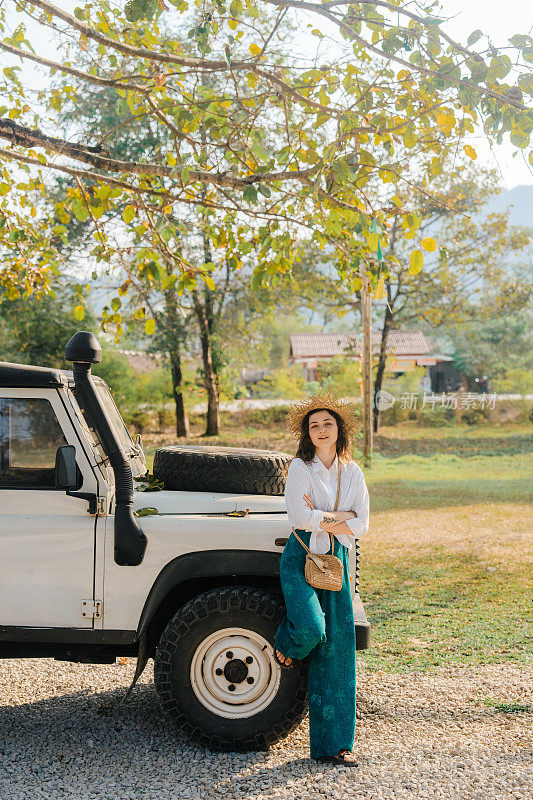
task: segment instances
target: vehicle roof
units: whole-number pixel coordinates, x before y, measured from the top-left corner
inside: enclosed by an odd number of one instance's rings
[[[72,372],[68,370],[63,370],[5,362],[0,362],[0,387],[5,388],[55,388],[67,385],[72,382]]]

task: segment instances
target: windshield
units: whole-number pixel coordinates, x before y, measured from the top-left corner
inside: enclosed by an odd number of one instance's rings
[[[109,390],[107,385],[102,379],[93,378],[96,390],[107,417],[121,445],[127,453],[136,452],[137,448],[133,441]]]
[[[133,476],[138,477],[146,473],[147,468],[142,446],[133,441],[118,409],[114,401],[108,386],[101,378],[93,377],[94,385],[107,417],[125,453],[129,458]]]
[[[112,396],[108,386],[103,379],[93,376],[93,384],[102,408],[109,423],[125,455],[129,460],[133,476],[138,477],[144,475],[147,469],[142,446],[133,441]],[[100,442],[94,443],[94,437],[90,436],[89,438],[99,455],[101,454],[102,461],[108,461]],[[84,410],[76,403],[77,407],[85,418]]]

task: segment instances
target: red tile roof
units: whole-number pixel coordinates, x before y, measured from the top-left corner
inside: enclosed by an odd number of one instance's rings
[[[290,334],[290,354],[291,358],[322,357],[332,357],[338,355],[359,356],[362,337],[362,333],[354,333],[344,332],[340,333],[325,332],[321,333]],[[434,345],[422,332],[414,331],[393,330],[388,333],[387,346],[387,355],[419,356],[431,353]],[[372,353],[378,353],[381,340],[381,330],[371,330]]]

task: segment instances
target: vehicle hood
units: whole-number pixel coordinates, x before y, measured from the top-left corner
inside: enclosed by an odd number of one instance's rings
[[[134,510],[146,507],[155,507],[160,514],[225,514],[236,510],[241,512],[249,508],[249,513],[272,513],[287,514],[284,496],[271,495],[241,494],[162,490],[155,492],[134,492]]]

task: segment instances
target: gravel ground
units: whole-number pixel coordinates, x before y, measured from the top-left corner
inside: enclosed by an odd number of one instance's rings
[[[529,798],[533,795],[532,736],[533,668],[509,663],[470,667],[440,667],[421,674],[365,673],[362,657],[358,663],[358,718],[355,748],[360,767],[350,769],[309,760],[308,721],[268,753],[222,754],[200,750],[175,735],[161,715],[149,667],[126,704],[119,702],[133,673],[134,659],[127,659],[112,666],[73,665],[46,660],[0,661],[0,800],[72,798],[76,800],[141,800],[265,798],[387,798],[461,800]],[[531,705],[526,713],[503,713],[485,705],[483,699]]]

